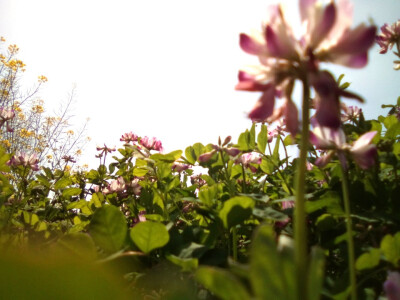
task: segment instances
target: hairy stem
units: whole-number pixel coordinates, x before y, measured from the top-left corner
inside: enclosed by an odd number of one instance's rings
[[[297,282],[297,299],[307,299],[307,274],[308,265],[307,242],[306,222],[305,201],[305,184],[306,162],[309,140],[309,103],[310,93],[306,76],[303,80],[303,92],[302,115],[302,129],[300,145],[300,153],[297,166],[296,189],[296,198],[294,216],[294,228],[295,250],[295,258]]]
[[[348,266],[350,275],[351,295],[351,300],[357,300],[357,287],[356,278],[355,261],[354,246],[352,226],[352,221],[350,213],[350,205],[349,188],[347,175],[345,169],[343,162],[341,165],[342,181],[342,189],[344,206],[345,212],[347,237],[348,259]]]

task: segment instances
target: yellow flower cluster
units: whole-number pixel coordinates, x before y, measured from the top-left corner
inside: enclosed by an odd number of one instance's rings
[[[9,148],[11,147],[11,144],[9,140],[2,140],[1,143],[4,147]]]
[[[16,72],[19,68],[21,71],[25,71],[25,69],[22,69],[26,66],[21,60],[15,59],[13,59],[7,62],[3,62],[4,65],[12,70]]]
[[[22,129],[21,129],[19,133],[20,137],[25,138],[26,138],[30,137],[34,135],[34,132],[32,131],[27,130],[24,128]]]
[[[47,77],[43,76],[43,75],[39,76],[38,77],[38,82],[40,83],[44,83],[48,81]]]
[[[35,113],[38,113],[39,114],[44,112],[44,109],[42,105],[35,105],[32,107],[32,111]]]
[[[14,54],[18,53],[19,49],[17,45],[13,44],[14,45],[9,45],[8,50],[10,53],[10,55],[16,55]]]

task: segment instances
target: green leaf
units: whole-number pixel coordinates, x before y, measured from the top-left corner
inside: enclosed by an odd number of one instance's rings
[[[324,274],[325,258],[323,250],[319,248],[313,248],[311,254],[311,259],[309,268],[308,273],[309,271],[308,280],[308,300],[319,300],[321,297],[322,286],[325,278]]]
[[[146,168],[141,168],[135,167],[133,171],[133,175],[136,176],[140,177],[145,175],[150,171]]]
[[[240,134],[238,141],[238,145],[239,150],[245,151],[254,150],[255,146],[255,124],[253,124],[251,130],[247,130],[244,132]]]
[[[218,185],[216,184],[212,186],[204,186],[200,188],[199,194],[199,198],[201,202],[207,206],[212,206],[212,205],[214,201],[212,201],[216,198],[218,191]]]
[[[82,191],[81,189],[76,187],[71,187],[73,188],[68,188],[64,190],[63,191],[62,193],[63,197],[68,198],[70,197],[79,195]]]
[[[87,260],[93,261],[97,258],[97,253],[96,248],[94,242],[90,236],[86,234],[82,233],[69,233],[60,238],[56,243],[56,247],[58,251],[62,251],[66,255],[73,255],[76,257],[81,258],[86,261]]]
[[[164,178],[168,176],[172,173],[172,164],[170,163],[163,162],[159,162],[157,165],[157,173],[160,179]]]
[[[386,260],[390,262],[395,266],[397,267],[399,266],[400,252],[400,232],[398,232],[393,236],[389,234],[384,237],[381,242],[380,247],[381,250]]]
[[[63,177],[59,179],[54,185],[54,189],[62,189],[72,184],[72,180],[69,178]]]
[[[282,257],[278,252],[276,248],[275,236],[273,228],[269,226],[260,226],[254,239],[250,255],[251,259],[250,264],[250,280],[256,299],[296,299],[293,294],[294,292],[292,287],[287,284],[293,280],[287,281],[283,268]],[[292,272],[292,276],[295,276],[295,272]]]
[[[110,253],[116,252],[121,249],[124,244],[126,236],[127,230],[127,225],[123,213],[115,206],[108,205],[97,209],[93,215],[92,219],[89,226],[89,232],[96,244],[102,248],[106,251]]]
[[[361,270],[370,269],[376,267],[379,263],[381,255],[381,250],[376,248],[371,248],[368,252],[364,253],[360,256],[358,258],[356,261],[356,268],[357,270]]]
[[[178,150],[165,154],[157,153],[150,156],[151,159],[166,162],[172,163],[180,158],[183,152],[182,150]]]
[[[265,153],[266,148],[268,141],[268,130],[266,125],[264,124],[262,124],[261,127],[261,129],[258,135],[257,140],[257,146],[259,150],[263,153]]]
[[[224,226],[229,229],[231,227],[241,223],[250,217],[253,209],[255,205],[255,201],[251,198],[244,196],[238,196],[230,199],[224,202],[223,206],[219,213],[219,216],[223,222]]]
[[[132,228],[130,232],[130,236],[132,240],[136,245],[139,249],[145,253],[148,253],[155,249],[160,248],[164,246],[168,243],[169,239],[169,234],[164,224],[148,221],[144,221],[146,222],[141,222],[137,224]]]
[[[185,149],[185,156],[189,163],[194,164],[195,164],[195,163],[197,159],[197,158],[194,148],[191,146],[190,146]]]
[[[225,270],[211,267],[200,267],[197,271],[195,275],[195,279],[217,296],[222,299],[231,300],[246,300],[252,298],[247,291],[244,285],[235,277],[229,272]],[[264,298],[267,299],[273,299],[271,298]]]
[[[166,255],[166,258],[170,261],[176,265],[180,266],[182,269],[182,271],[192,271],[198,268],[198,259],[196,258],[181,258],[171,254],[170,255]]]
[[[275,167],[272,161],[271,162],[271,157],[265,158],[267,157],[263,157],[262,160],[260,167],[263,172],[267,174],[272,174],[275,168]]]

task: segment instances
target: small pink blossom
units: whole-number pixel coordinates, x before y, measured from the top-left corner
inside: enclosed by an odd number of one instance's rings
[[[161,141],[155,138],[156,137],[150,138],[146,136],[142,138],[139,141],[140,144],[149,150],[153,150],[162,152],[163,149]]]
[[[136,224],[140,222],[145,222],[147,220],[145,216],[146,215],[146,211],[142,210],[144,211],[141,211],[139,212],[137,217],[133,218],[133,224]]]
[[[356,106],[349,106],[347,107],[343,102],[342,108],[344,112],[341,116],[341,121],[344,122],[350,121],[354,122],[358,120],[362,114],[362,109]]]
[[[7,165],[15,167],[21,166],[30,168],[34,171],[38,171],[39,169],[39,165],[38,167],[39,160],[36,154],[35,153],[31,154],[29,154],[21,152],[17,152],[16,154],[12,156],[10,160],[7,163]]]
[[[132,142],[136,142],[138,140],[138,136],[135,134],[131,132],[129,132],[124,134],[123,134],[120,139],[120,141],[127,143]]]
[[[126,187],[123,177],[119,177],[117,180],[113,180],[103,191],[104,194],[110,194],[115,192],[116,193],[123,193]]]
[[[140,195],[142,186],[138,183],[140,182],[139,178],[136,178],[134,179],[130,182],[125,185],[130,188],[131,190],[132,188],[133,193],[136,195]]]
[[[245,153],[240,156],[235,162],[239,164],[239,163],[243,165],[243,167],[248,168],[254,173],[257,171],[257,168],[251,164],[255,164],[260,165],[262,161],[262,159],[257,153],[251,152],[249,153]]]
[[[5,123],[7,132],[13,132],[13,130],[11,126],[10,125],[10,121],[15,117],[15,113],[14,110],[8,109],[1,107],[0,110],[0,129]]]
[[[388,272],[387,280],[384,282],[383,287],[388,300],[400,300],[400,273],[398,272]]]
[[[346,167],[344,157],[344,153],[349,153],[357,164],[362,168],[366,169],[370,167],[375,163],[375,159],[377,152],[376,146],[370,142],[377,133],[376,131],[367,132],[360,137],[352,146],[346,143],[346,138],[342,129],[333,129],[328,127],[316,126],[310,134],[310,142],[315,145],[319,149],[328,151],[316,160],[315,164],[321,167],[326,165],[331,159],[336,151],[342,164]]]
[[[190,168],[190,165],[176,162],[174,162],[172,166],[172,170],[173,170],[179,173]]]
[[[213,150],[212,151],[201,154],[198,159],[200,163],[204,163],[209,161],[217,151],[215,149]]]
[[[387,51],[392,49],[394,45],[398,45],[400,41],[400,20],[399,20],[394,23],[390,25],[386,24],[386,23],[379,29],[381,29],[381,33],[376,37],[376,41],[379,46],[381,47],[380,52],[381,54],[385,54]]]

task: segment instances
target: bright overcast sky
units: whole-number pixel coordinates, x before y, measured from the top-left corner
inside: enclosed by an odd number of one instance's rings
[[[201,1],[181,0],[155,0],[151,1],[125,0],[104,1],[100,0],[0,0],[0,35],[5,37],[8,43],[16,44],[21,48],[20,57],[27,65],[26,82],[34,82],[38,75],[46,75],[49,80],[40,94],[48,107],[56,108],[62,100],[67,98],[72,86],[76,84],[76,116],[82,119],[90,117],[88,133],[94,141],[87,147],[82,164],[95,155],[95,144],[119,145],[119,138],[124,132],[132,131],[141,136],[154,136],[161,139],[167,151],[182,149],[196,142],[215,143],[219,135],[223,138],[229,134],[235,137],[251,125],[245,115],[253,106],[258,97],[255,93],[240,92],[234,91],[238,70],[241,66],[254,63],[254,59],[241,51],[238,45],[239,32],[249,32],[253,28],[258,29],[268,4],[272,2],[267,0],[205,0]],[[381,113],[380,104],[393,103],[400,94],[398,80],[400,73],[392,71],[393,54],[379,55],[376,46],[371,52],[371,62],[367,69],[354,71],[349,69],[326,66],[337,74],[346,73],[346,79],[352,83],[351,90],[360,93],[368,102],[363,108],[369,118]],[[391,23],[400,18],[400,0],[356,0],[354,25],[371,17],[379,27],[385,22]],[[288,0],[292,8],[297,9],[297,0]]]

